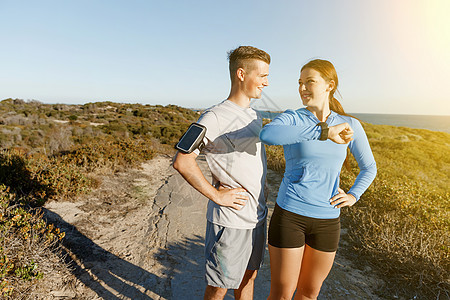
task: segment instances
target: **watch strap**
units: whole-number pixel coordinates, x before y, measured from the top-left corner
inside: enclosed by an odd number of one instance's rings
[[[316,125],[321,127],[321,134],[319,140],[324,141],[328,139],[328,134],[329,128],[327,123],[325,122],[320,122]]]

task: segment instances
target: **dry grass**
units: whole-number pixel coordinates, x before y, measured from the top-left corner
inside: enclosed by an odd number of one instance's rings
[[[48,292],[49,283],[42,279],[49,274],[61,273],[60,274],[68,273],[68,268],[59,254],[59,240],[63,238],[64,234],[52,226],[45,223],[39,210],[31,210],[19,204],[24,199],[19,199],[4,186],[0,186],[0,246],[0,296],[13,299],[29,299],[44,292]]]

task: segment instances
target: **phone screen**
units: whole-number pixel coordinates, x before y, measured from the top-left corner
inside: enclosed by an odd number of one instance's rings
[[[194,125],[190,127],[186,133],[179,142],[177,146],[183,150],[188,151],[190,150],[190,148],[195,142],[201,133],[202,133],[203,129],[200,127]]]

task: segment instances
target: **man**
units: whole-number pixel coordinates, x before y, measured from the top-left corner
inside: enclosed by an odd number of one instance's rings
[[[266,157],[265,150],[259,139],[259,133],[262,127],[262,117],[250,107],[251,98],[261,98],[262,89],[268,85],[270,57],[266,52],[251,46],[241,46],[228,53],[231,86],[231,90],[227,99],[204,112],[198,122],[207,128],[203,150],[213,178],[212,185],[207,181],[196,162],[196,158],[200,152],[197,150],[189,154],[178,152],[175,158],[173,166],[191,185],[209,199],[207,211],[207,226],[205,239],[206,277],[207,285],[203,299],[223,299],[228,289],[234,289],[235,299],[252,299],[254,282],[257,271],[260,267],[264,256],[267,208],[264,190],[266,175]]]

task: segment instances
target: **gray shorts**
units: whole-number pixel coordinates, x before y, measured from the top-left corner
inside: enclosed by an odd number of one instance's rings
[[[246,270],[258,270],[261,266],[264,258],[266,235],[266,222],[253,229],[239,229],[229,228],[214,224],[208,221],[205,238],[206,277],[205,277],[207,285],[229,289],[238,289]]]

